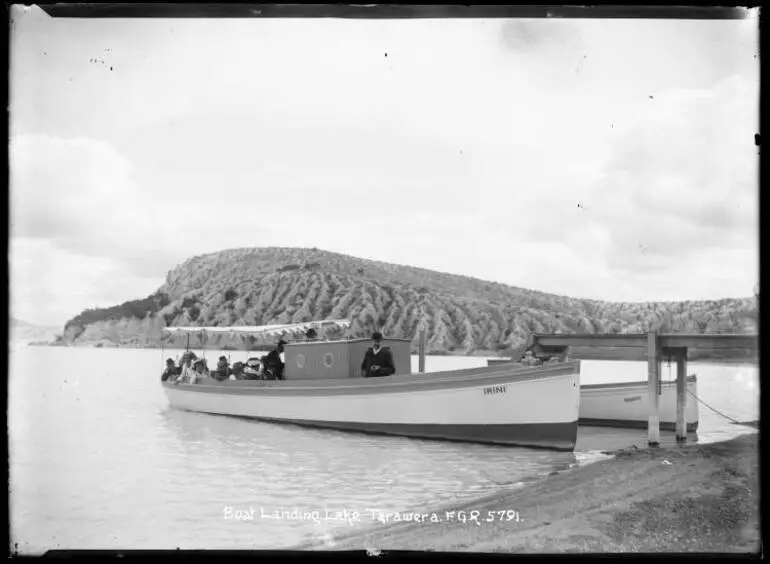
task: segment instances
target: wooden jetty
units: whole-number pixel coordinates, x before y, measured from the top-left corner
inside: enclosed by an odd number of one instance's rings
[[[650,411],[648,421],[648,445],[657,447],[660,443],[659,412],[659,387],[661,380],[661,365],[665,358],[677,362],[677,403],[676,440],[680,443],[686,442],[687,437],[685,420],[687,359],[689,349],[719,349],[729,358],[729,351],[747,350],[758,351],[758,336],[754,334],[676,334],[651,332],[646,334],[532,334],[527,346],[537,358],[559,356],[564,360],[571,358],[589,360],[615,360],[646,361],[648,365],[648,388]]]

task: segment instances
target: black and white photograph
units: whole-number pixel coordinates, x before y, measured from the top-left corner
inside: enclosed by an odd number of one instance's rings
[[[334,551],[544,554],[573,553],[760,553],[759,196],[760,111],[759,9],[360,5],[66,4],[9,5],[9,309],[8,434],[10,556],[35,556],[58,551]]]

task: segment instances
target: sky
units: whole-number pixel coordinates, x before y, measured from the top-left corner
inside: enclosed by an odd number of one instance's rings
[[[163,284],[167,272],[191,256],[228,249],[257,246],[313,247],[371,259],[438,270],[573,297],[629,302],[750,297],[758,280],[758,122],[759,92],[758,19],[755,11],[740,20],[474,19],[377,20],[349,19],[51,19],[38,7],[11,8],[10,99],[10,239],[11,315],[34,324],[60,326],[86,308],[108,306],[148,296]]]

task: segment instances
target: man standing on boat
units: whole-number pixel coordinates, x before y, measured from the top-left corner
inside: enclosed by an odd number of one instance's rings
[[[375,332],[372,336],[373,346],[367,349],[361,368],[363,377],[379,377],[391,375],[395,373],[395,367],[392,354],[389,348],[381,346],[382,336],[381,332]]]
[[[281,357],[284,352],[284,345],[287,343],[282,339],[280,339],[275,349],[269,352],[264,359],[264,366],[272,373],[273,377],[279,380],[283,379],[284,362]]]

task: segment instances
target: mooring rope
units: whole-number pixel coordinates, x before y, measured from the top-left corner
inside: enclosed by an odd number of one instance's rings
[[[737,424],[742,424],[741,422],[717,410],[711,406],[701,399],[694,393],[688,388],[687,392],[691,395],[698,401],[711,410],[721,416]],[[669,382],[673,382],[671,375],[671,359],[669,356],[668,360],[669,376]]]
[[[743,423],[735,419],[724,414],[712,407],[700,398],[690,390],[686,390],[698,401],[711,410],[721,416],[737,424],[741,424]]]

